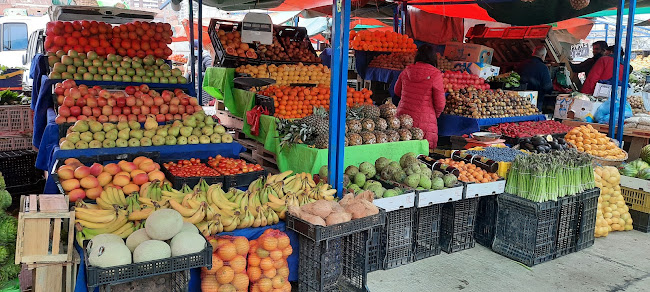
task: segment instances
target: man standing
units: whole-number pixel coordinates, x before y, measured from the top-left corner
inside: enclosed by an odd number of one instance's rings
[[[588,75],[590,70],[599,58],[603,56],[608,47],[607,43],[604,41],[598,41],[592,44],[592,49],[593,57],[589,58],[586,60],[578,64],[571,64],[571,68],[573,73],[581,73],[583,72]]]
[[[544,99],[544,95],[552,92],[553,87],[548,67],[543,63],[547,53],[547,49],[543,46],[539,46],[535,48],[532,57],[520,63],[515,71],[518,72],[521,77],[520,83],[527,83],[527,90],[538,91],[537,107],[541,112]]]

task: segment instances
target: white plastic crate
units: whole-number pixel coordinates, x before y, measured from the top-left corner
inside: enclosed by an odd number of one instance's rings
[[[415,202],[416,192],[411,192],[413,193],[409,193],[392,197],[387,198],[375,199],[373,202],[375,205],[383,209],[388,212],[404,208],[410,208],[415,206]]]
[[[464,191],[464,185],[459,186],[441,190],[429,191],[420,191],[418,194],[418,201],[417,208],[425,207],[431,205],[449,202],[458,201],[462,199]]]
[[[465,189],[464,193],[463,198],[472,198],[493,195],[500,194],[504,193],[506,182],[503,178],[499,180],[494,182],[482,183],[467,183]]]

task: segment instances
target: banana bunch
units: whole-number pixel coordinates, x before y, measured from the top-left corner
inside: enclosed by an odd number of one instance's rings
[[[135,229],[135,223],[128,220],[128,213],[126,210],[116,209],[111,210],[95,209],[80,207],[76,207],[75,211],[77,235],[76,239],[81,246],[84,240],[89,240],[96,236],[96,235],[110,233],[115,234],[123,238],[127,238]]]
[[[144,183],[140,188],[140,197],[147,198],[157,201],[162,200],[162,190],[168,191],[172,190],[170,183],[164,183],[157,181]]]
[[[100,197],[96,198],[97,205],[101,208],[107,210],[113,210],[117,208],[124,210],[127,206],[126,198],[124,192],[120,189],[112,187],[106,187],[101,193]]]
[[[161,203],[148,198],[141,198],[139,194],[134,192],[133,194],[126,198],[128,204],[127,208],[128,216],[128,220],[133,221],[141,221],[145,220],[156,210],[166,207],[164,202]]]

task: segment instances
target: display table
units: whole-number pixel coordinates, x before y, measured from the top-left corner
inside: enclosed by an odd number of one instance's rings
[[[287,259],[290,274],[289,275],[289,281],[298,281],[298,265],[299,261],[298,257],[299,251],[298,239],[297,235],[294,231],[286,229],[286,223],[281,220],[278,224],[256,228],[252,228],[238,229],[232,232],[223,232],[218,234],[223,235],[243,236],[250,240],[257,239],[266,230],[271,228],[285,232],[289,237],[293,252]],[[81,259],[76,280],[75,292],[87,292],[88,290],[86,282],[85,267],[84,250],[75,243],[75,247],[79,254]],[[188,286],[188,292],[201,292],[201,287],[200,269],[193,269],[190,273],[190,278]],[[98,292],[98,287],[93,291]]]
[[[626,142],[623,146],[629,145],[629,149],[627,149],[628,155],[628,161],[632,161],[637,159],[640,157],[641,149],[646,145],[650,144],[650,131],[641,129],[631,128],[624,128],[623,137],[623,141]],[[577,127],[584,125],[590,125],[599,132],[607,134],[609,131],[609,125],[604,124],[590,123],[577,121],[565,120],[562,123],[570,126]],[[615,127],[615,131],[618,129]]]
[[[54,147],[52,153],[47,162],[46,170],[51,171],[56,159],[63,158],[111,154],[147,152],[159,152],[161,161],[196,158],[205,159],[212,156],[221,155],[225,157],[238,158],[240,153],[244,151],[244,147],[238,143],[220,143],[218,144],[201,144],[185,145],[163,146],[135,147],[111,148],[86,149],[80,150],[62,150],[57,146]],[[44,194],[55,194],[60,193],[51,176],[47,178]]]
[[[541,115],[522,116],[501,118],[491,118],[477,119],[453,115],[443,114],[438,118],[438,136],[460,136],[480,131],[480,127],[494,125],[502,123],[506,123],[528,121],[541,121],[546,120],[546,116],[539,114]]]
[[[371,60],[378,55],[389,54],[385,52],[375,52],[359,51],[355,51],[355,62],[356,70],[361,77],[365,80],[377,81],[382,82],[389,84],[389,92],[390,96],[395,98],[394,87],[401,72],[402,71],[379,68],[369,67],[368,66]]]

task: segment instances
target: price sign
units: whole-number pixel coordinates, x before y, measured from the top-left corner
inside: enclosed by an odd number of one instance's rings
[[[580,44],[572,45],[571,48],[571,57],[572,59],[581,58],[588,58],[589,56],[589,45],[585,43],[578,43]]]
[[[273,41],[273,24],[269,15],[261,13],[247,13],[244,18],[242,22],[242,29],[241,38],[243,43],[248,43],[259,42],[262,44],[270,45]]]

